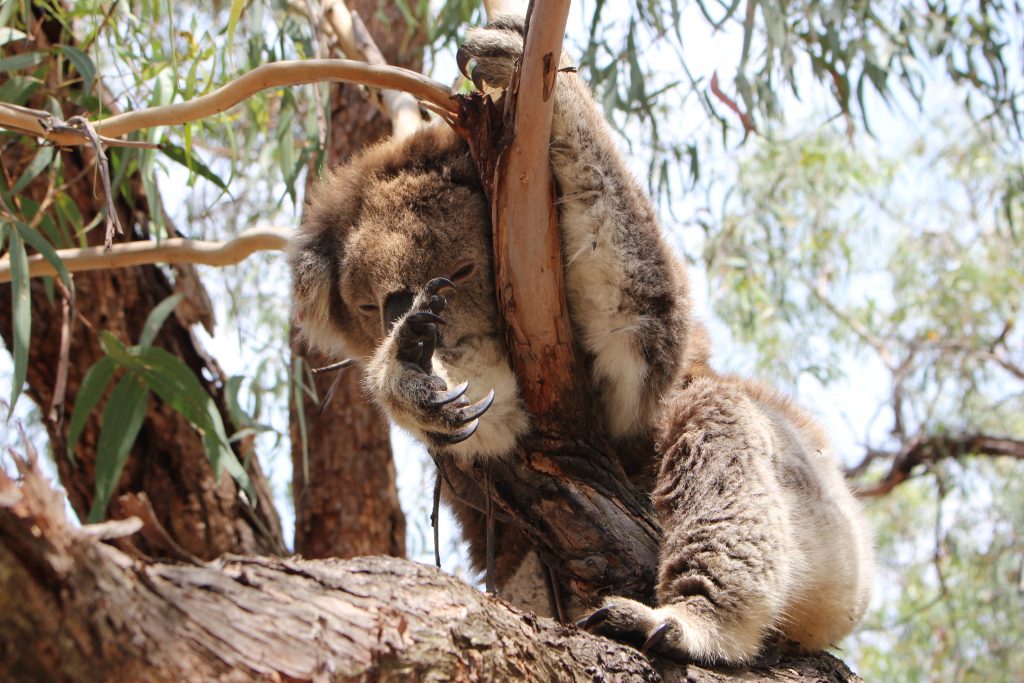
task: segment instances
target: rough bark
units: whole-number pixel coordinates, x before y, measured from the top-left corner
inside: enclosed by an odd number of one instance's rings
[[[319,405],[305,394],[302,407],[306,428],[305,450],[294,404],[291,421],[294,499],[296,516],[295,551],[307,557],[351,557],[369,554],[405,555],[405,519],[399,504],[387,421],[367,399],[361,385],[361,373],[353,367],[340,377],[330,374],[316,378],[317,392],[321,399],[337,379],[332,400],[321,414]],[[356,152],[389,134],[389,122],[355,85],[339,84],[332,87],[329,144],[324,165],[328,167],[342,164]],[[421,56],[424,36],[421,28],[411,37],[402,35],[407,25],[395,3],[380,4],[374,0],[351,0],[345,4],[362,17],[388,63],[417,70],[422,67]],[[314,368],[339,360],[305,348],[293,341],[292,353]],[[310,174],[307,190],[316,175]]]
[[[694,683],[721,681],[851,682],[861,680],[830,655],[803,657],[775,654],[745,670],[708,668],[647,659],[629,647],[516,610],[428,566],[385,557],[322,561],[232,556],[208,563],[166,564],[132,558],[98,539],[131,531],[122,521],[77,530],[64,520],[62,501],[31,464],[17,461],[23,477],[16,483],[0,472],[0,678],[7,680],[90,681],[237,681],[254,680],[383,681],[686,681]]]
[[[206,458],[200,436],[182,416],[154,397],[114,496],[128,492],[147,491],[156,513],[176,542],[196,556],[210,558],[226,552],[278,552],[283,548],[279,522],[267,484],[254,457],[249,470],[258,496],[255,509],[241,500],[234,482],[226,475],[216,477]],[[78,274],[75,278],[76,304],[67,387],[67,403],[69,412],[86,370],[103,354],[97,340],[99,330],[108,330],[128,345],[136,342],[149,311],[177,289],[162,270],[154,266]],[[32,330],[27,381],[29,395],[46,415],[52,400],[60,354],[61,308],[48,299],[41,279],[32,280]],[[84,520],[92,504],[101,410],[96,410],[86,425],[72,460],[65,458],[67,421],[46,421],[46,425],[57,467],[73,508]],[[216,401],[229,435],[234,430],[222,391],[224,374],[203,349],[181,316],[170,316],[154,343],[182,359]],[[95,159],[91,149],[82,147],[61,151],[65,178],[74,179],[65,189],[87,222],[100,212],[105,198],[95,189],[91,172]],[[137,175],[126,178],[133,200],[129,203],[120,193],[115,201],[123,225],[137,228],[127,239],[141,239],[150,221],[142,183]],[[18,177],[37,149],[33,140],[19,136],[3,148],[1,164],[8,179]],[[55,43],[74,44],[54,18],[37,9],[40,21],[35,28],[36,50]],[[47,87],[40,90],[38,107],[47,93],[59,99],[67,116],[81,113],[60,86],[63,77],[54,66],[49,69]],[[0,286],[0,333],[10,349],[12,324],[10,285]],[[193,271],[186,268],[176,271],[177,286],[196,285],[190,300],[201,312],[205,295]],[[44,173],[20,194],[39,201],[46,190]],[[102,228],[88,234],[90,245],[102,242]],[[246,460],[245,443],[237,447],[240,459]]]

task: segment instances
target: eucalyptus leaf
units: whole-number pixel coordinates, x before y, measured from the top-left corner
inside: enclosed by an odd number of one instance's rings
[[[69,45],[59,45],[58,48],[68,59],[82,77],[83,81],[82,91],[86,93],[91,92],[96,75],[96,68],[89,56],[76,47]]]
[[[160,150],[164,155],[210,181],[226,192],[230,192],[227,184],[195,154],[189,154],[185,149],[166,140],[160,144]]]
[[[103,520],[112,494],[119,480],[129,453],[141,428],[148,404],[148,390],[143,381],[133,373],[126,373],[116,385],[104,408],[101,431],[98,439],[95,478],[95,496],[88,518],[89,523],[97,523]]]
[[[65,287],[71,290],[73,285],[65,266],[54,247],[45,236],[25,223],[19,221],[14,224],[17,232],[23,240],[38,251],[48,263],[53,266]]]
[[[54,148],[49,146],[40,146],[31,162],[26,166],[21,176],[15,184],[10,190],[11,194],[17,195],[33,180],[44,170],[51,164],[54,156]]]
[[[176,293],[166,298],[151,310],[145,322],[139,338],[139,345],[144,347],[150,346],[167,318],[184,297],[183,293]]]
[[[27,254],[23,240],[17,230],[12,230],[9,235],[10,245],[8,254],[10,261],[13,329],[12,333],[13,345],[13,372],[8,419],[13,412],[27,376],[28,360],[28,352],[31,334],[31,297],[29,271]]]
[[[74,403],[69,425],[67,440],[67,455],[69,459],[74,460],[74,449],[89,416],[110,383],[117,366],[114,360],[108,356],[103,356],[88,370],[74,398]]]

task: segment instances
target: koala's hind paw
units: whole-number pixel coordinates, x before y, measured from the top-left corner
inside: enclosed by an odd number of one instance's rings
[[[678,616],[663,608],[657,609],[629,599],[612,597],[608,599],[602,607],[577,623],[578,627],[588,631],[632,646],[646,655],[659,655],[678,660],[688,660],[693,654],[687,644],[687,624]]]

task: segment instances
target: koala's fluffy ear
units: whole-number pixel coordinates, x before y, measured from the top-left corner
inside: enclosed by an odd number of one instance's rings
[[[341,335],[350,316],[341,298],[340,289],[341,264],[344,257],[345,240],[358,217],[364,190],[361,163],[345,167],[324,177],[313,190],[307,203],[304,220],[289,244],[287,257],[292,273],[292,311],[294,320],[298,323],[301,338],[311,345],[328,353],[342,350],[343,342]]]

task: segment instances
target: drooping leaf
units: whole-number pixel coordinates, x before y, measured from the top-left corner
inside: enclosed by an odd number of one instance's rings
[[[6,58],[0,59],[0,72],[4,72],[15,71],[28,68],[36,65],[43,61],[46,56],[46,52],[30,52],[14,55]]]
[[[10,241],[9,254],[11,271],[13,326],[13,358],[14,364],[8,417],[12,414],[23,387],[27,374],[29,345],[31,333],[31,299],[29,271],[27,255],[23,241],[17,230],[11,230],[9,237]]]
[[[233,0],[231,6],[227,28],[227,34],[229,49],[233,45],[235,30],[245,4],[245,0]]]
[[[16,195],[20,192],[45,169],[49,166],[53,159],[54,153],[54,148],[49,146],[42,146],[37,151],[31,162],[26,166],[21,176],[11,189],[11,194]]]
[[[166,140],[160,144],[160,151],[169,158],[210,181],[226,192],[229,192],[228,185],[197,156],[194,154],[190,154],[183,148]]]
[[[23,240],[38,251],[48,263],[53,266],[62,282],[70,290],[73,285],[62,259],[58,256],[57,251],[46,237],[28,225],[19,221],[14,224],[17,232]]]
[[[74,66],[83,79],[83,92],[90,93],[96,76],[96,68],[89,56],[76,47],[68,45],[59,45],[58,47],[62,52]]]
[[[114,360],[107,356],[103,356],[87,372],[74,399],[74,405],[70,420],[67,441],[67,455],[69,459],[74,460],[74,448],[90,414],[109,384],[116,367]]]
[[[184,297],[184,293],[176,293],[166,298],[154,307],[148,315],[139,338],[139,345],[144,347],[150,346],[167,318],[178,304]]]
[[[140,430],[147,408],[149,391],[141,379],[130,371],[124,375],[115,387],[104,409],[101,430],[97,446],[95,485],[95,497],[88,516],[89,523],[102,522],[111,496],[123,470],[129,452]]]
[[[178,358],[156,346],[140,346],[126,347],[111,333],[105,331],[100,333],[100,343],[105,352],[123,367],[137,374],[153,392],[190,422],[202,434],[207,456],[213,466],[215,474],[219,476],[220,468],[226,469],[248,496],[250,501],[255,502],[255,495],[252,483],[231,450],[222,419],[215,403],[188,366]]]

